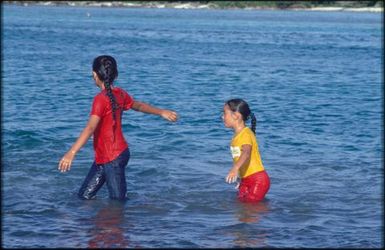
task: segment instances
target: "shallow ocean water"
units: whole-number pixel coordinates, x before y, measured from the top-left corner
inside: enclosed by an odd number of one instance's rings
[[[278,11],[90,8],[2,5],[2,246],[11,248],[34,247],[278,247],[383,247],[383,71],[383,36],[382,13]],[[69,173],[62,174],[57,169],[58,161],[75,140],[87,122],[93,96],[98,93],[91,76],[92,59],[101,54],[111,54],[118,60],[119,76],[116,85],[125,89],[136,99],[161,107],[177,110],[181,120],[173,124],[154,116],[128,111],[123,115],[123,129],[131,151],[131,158],[127,167],[128,200],[125,204],[109,201],[105,186],[98,194],[96,200],[84,201],[77,199],[76,193],[93,161],[93,152],[91,140],[78,154]],[[237,201],[235,186],[225,183],[224,179],[231,166],[229,145],[233,132],[223,127],[221,116],[223,103],[234,96],[247,100],[257,117],[257,137],[264,165],[271,178],[271,188],[265,200],[258,204],[244,204]]]

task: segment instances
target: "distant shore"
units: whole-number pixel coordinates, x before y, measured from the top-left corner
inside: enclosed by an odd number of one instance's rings
[[[258,10],[288,10],[299,11],[303,10],[310,11],[341,11],[364,12],[383,12],[383,6],[363,7],[351,7],[329,6],[314,6],[316,7],[292,6],[284,7],[280,8],[268,6],[248,6],[244,7],[230,6],[223,7],[219,6],[214,2],[207,1],[207,3],[193,2],[160,2],[162,1],[154,2],[130,2],[116,1],[108,2],[86,1],[5,1],[2,3],[26,6],[34,5],[51,6],[65,6],[88,7],[108,7],[141,8],[163,8],[186,9],[235,9]]]

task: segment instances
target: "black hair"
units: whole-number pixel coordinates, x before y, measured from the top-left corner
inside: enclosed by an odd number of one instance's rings
[[[117,104],[114,96],[112,92],[111,85],[112,85],[114,80],[118,77],[118,73],[116,60],[111,56],[107,55],[102,55],[100,56],[99,56],[94,59],[92,68],[95,73],[96,73],[98,77],[104,84],[105,88],[107,91],[107,96],[109,97],[112,108],[113,119],[115,122],[116,116],[115,112],[118,108]]]
[[[251,120],[251,129],[255,135],[256,127],[256,118],[253,112],[252,113],[247,102],[242,99],[229,99],[225,104],[229,106],[230,110],[234,112],[239,112],[242,116],[243,121],[245,121],[246,122],[249,118],[250,116]]]

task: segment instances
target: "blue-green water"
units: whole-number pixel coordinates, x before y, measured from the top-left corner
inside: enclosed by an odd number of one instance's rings
[[[48,7],[3,5],[2,21],[2,247],[85,247],[89,246],[160,247],[383,247],[383,218],[383,113],[383,46],[382,13],[204,10]],[[123,206],[109,201],[105,187],[99,192],[96,201],[77,200],[76,193],[93,161],[93,151],[91,141],[79,152],[70,172],[63,174],[57,170],[58,161],[77,138],[87,121],[93,96],[98,93],[91,75],[92,59],[101,54],[111,54],[117,59],[119,70],[117,85],[127,90],[134,98],[163,108],[174,109],[180,114],[180,120],[173,124],[154,116],[128,111],[123,117],[123,129],[131,150],[131,158],[127,168],[128,200]],[[223,102],[232,97],[241,97],[248,101],[257,117],[257,136],[264,165],[271,178],[271,187],[266,200],[258,205],[242,204],[237,201],[234,186],[225,183],[224,179],[232,164],[229,148],[232,132],[224,127],[220,118]]]

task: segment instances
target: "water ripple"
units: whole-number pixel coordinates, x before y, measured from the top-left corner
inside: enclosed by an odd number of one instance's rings
[[[2,114],[3,246],[13,248],[37,247],[104,248],[157,247],[187,248],[330,247],[382,247],[382,153],[382,113],[381,13],[193,10],[19,6],[4,5],[3,43]],[[123,132],[130,146],[131,158],[127,167],[128,201],[121,206],[109,201],[106,187],[101,188],[95,200],[85,201],[77,199],[77,192],[94,158],[91,139],[79,152],[70,171],[64,174],[57,172],[58,161],[74,142],[88,120],[93,96],[98,93],[91,76],[91,62],[96,55],[105,53],[114,55],[119,64],[119,77],[116,84],[125,89],[136,99],[153,105],[178,111],[180,118],[174,125],[158,117],[130,111],[123,115]],[[237,201],[235,186],[223,181],[233,162],[228,148],[233,132],[223,126],[221,115],[224,100],[240,96],[247,100],[257,117],[257,137],[263,162],[271,178],[271,187],[266,200],[258,204],[244,204]]]

